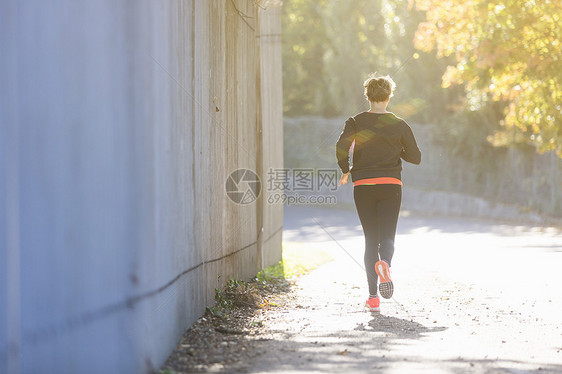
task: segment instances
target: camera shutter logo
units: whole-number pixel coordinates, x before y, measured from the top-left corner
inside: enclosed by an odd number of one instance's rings
[[[225,187],[228,197],[234,202],[238,204],[245,205],[252,203],[258,198],[261,190],[261,182],[258,176],[252,171],[248,169],[237,169],[229,175],[226,181]]]

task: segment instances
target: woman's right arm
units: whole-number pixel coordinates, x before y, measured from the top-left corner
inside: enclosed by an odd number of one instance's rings
[[[353,118],[349,118],[346,122],[343,130],[336,144],[336,156],[338,164],[343,174],[349,173],[349,153],[350,147],[355,137],[355,121]]]

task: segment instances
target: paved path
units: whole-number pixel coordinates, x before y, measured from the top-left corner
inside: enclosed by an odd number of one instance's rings
[[[361,228],[355,212],[312,208],[292,207],[285,210],[284,245],[327,250],[335,260],[299,280],[289,298],[288,305],[263,313],[266,334],[260,334],[262,354],[258,354],[248,371],[254,373],[289,372],[363,373],[562,373],[562,232],[556,229],[506,225],[461,219],[400,217],[392,271],[395,287],[394,299],[382,301],[380,316],[364,311],[363,304],[367,293],[366,282],[362,266],[363,238]]]

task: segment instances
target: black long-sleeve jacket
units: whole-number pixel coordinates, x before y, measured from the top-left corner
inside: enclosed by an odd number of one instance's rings
[[[349,162],[349,153],[351,144],[355,140],[353,152],[353,164],[351,170],[352,181],[369,178],[382,177],[392,177],[401,179],[402,164],[401,159],[414,164],[419,164],[421,160],[421,154],[412,131],[407,122],[391,113],[380,113],[362,112],[348,119],[336,145],[336,155],[339,166],[344,174],[350,171]]]

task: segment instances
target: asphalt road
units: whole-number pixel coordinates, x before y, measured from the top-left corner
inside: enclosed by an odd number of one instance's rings
[[[392,273],[395,289],[394,299],[382,300],[380,316],[366,312],[363,306],[367,293],[362,257],[364,243],[361,227],[355,212],[305,207],[290,207],[285,209],[284,245],[306,250],[312,248],[326,250],[334,260],[298,280],[283,306],[264,312],[261,317],[267,329],[261,336],[261,351],[246,371],[254,373],[291,372],[355,373],[562,373],[562,233],[561,229],[497,223],[458,218],[426,217],[404,214],[399,219]]]

